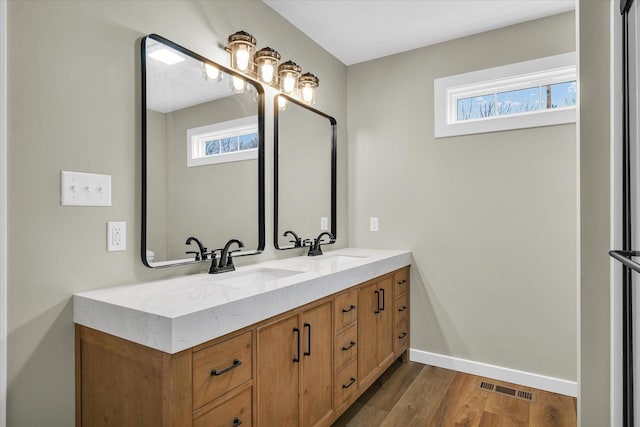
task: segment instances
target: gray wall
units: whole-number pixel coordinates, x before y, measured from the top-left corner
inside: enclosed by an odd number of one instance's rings
[[[574,13],[565,13],[348,67],[349,165],[349,245],[359,247],[407,248],[413,250],[412,280],[411,345],[414,349],[576,381],[577,206],[576,126],[566,125],[437,139],[433,137],[433,79],[442,77],[576,50]],[[379,216],[380,232],[369,232],[369,216]]]
[[[339,125],[339,208],[340,246],[346,245],[346,68],[260,1],[25,1],[16,0],[8,3],[8,210],[8,426],[70,426],[74,424],[74,342],[71,295],[75,292],[207,270],[207,265],[151,271],[140,262],[140,187],[139,37],[153,31],[221,63],[228,63],[227,55],[218,45],[230,34],[243,28],[256,36],[260,46],[277,47],[285,59],[290,58],[321,78],[317,107],[337,118]],[[112,207],[60,207],[59,176],[61,169],[111,174],[113,188]],[[294,255],[297,251],[276,254],[272,247],[272,156],[267,156],[267,250],[259,257],[247,257],[242,262],[256,262],[277,257]],[[127,252],[106,253],[106,221],[127,220]],[[272,151],[272,123],[266,122],[267,154]],[[267,92],[267,112],[271,110],[273,91]]]
[[[578,6],[579,38],[580,113],[579,120],[580,152],[580,302],[580,369],[579,414],[582,427],[597,427],[609,425],[610,409],[610,303],[610,260],[607,253],[610,248],[610,88],[610,1],[580,1]],[[618,2],[614,6],[618,20]]]

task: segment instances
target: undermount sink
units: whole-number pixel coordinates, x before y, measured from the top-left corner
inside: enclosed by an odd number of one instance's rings
[[[261,269],[246,271],[238,271],[231,273],[226,273],[217,277],[214,276],[214,282],[228,286],[243,286],[264,284],[268,282],[302,273],[300,271],[280,269],[268,268],[261,268]]]
[[[361,260],[366,257],[363,256],[347,255],[329,255],[331,256],[323,257],[322,261],[326,261],[338,264],[342,264],[356,261]]]

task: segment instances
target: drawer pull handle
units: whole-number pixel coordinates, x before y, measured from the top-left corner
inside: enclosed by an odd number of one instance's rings
[[[350,344],[346,346],[343,346],[342,349],[343,351],[347,351],[356,345],[356,342],[352,341],[350,341]]]
[[[356,379],[352,377],[351,377],[349,382],[347,384],[343,384],[342,387],[344,389],[346,389],[352,386],[356,381]]]
[[[402,339],[406,337],[408,335],[406,334],[408,333],[404,332],[399,336],[397,337],[400,339]]]
[[[407,307],[405,306],[403,306],[397,310],[400,312],[401,312],[405,311]]]
[[[219,376],[240,366],[243,363],[238,359],[234,359],[232,365],[226,368],[219,371],[215,369],[214,368],[211,372],[211,376]]]
[[[346,309],[342,309],[342,311],[343,313],[347,313],[357,308],[355,307],[357,306],[351,305],[350,308]]]
[[[244,422],[241,419],[236,417],[235,419],[234,417],[233,423],[233,427],[237,427],[241,425]]]

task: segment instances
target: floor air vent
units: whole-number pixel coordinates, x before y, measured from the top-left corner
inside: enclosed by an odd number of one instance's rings
[[[479,388],[487,391],[528,401],[531,402],[535,402],[535,394],[532,392],[521,390],[511,388],[493,384],[485,381],[480,381]]]

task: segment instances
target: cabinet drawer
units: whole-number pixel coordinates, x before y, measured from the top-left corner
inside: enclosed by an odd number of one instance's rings
[[[337,370],[341,368],[352,360],[357,358],[357,343],[358,337],[357,324],[354,325],[336,335],[335,346],[335,369]]]
[[[249,427],[252,425],[252,387],[248,388],[210,411],[195,419],[193,422],[193,427],[238,427],[236,426]]]
[[[404,267],[404,269],[399,270],[394,273],[394,280],[396,288],[396,295],[398,295],[406,293],[409,284],[408,269]]]
[[[340,371],[336,374],[335,389],[335,406],[337,407],[345,401],[358,389],[357,371],[358,363],[354,360]]]
[[[402,322],[407,320],[407,315],[409,311],[407,293],[404,293],[396,298],[395,305],[395,319],[396,325]]]
[[[193,410],[221,396],[228,391],[251,379],[252,375],[252,332],[251,331],[193,353]]]
[[[396,323],[394,342],[395,340],[395,352],[397,353],[404,350],[404,349],[408,348],[409,340],[409,335],[408,324],[406,320],[402,322],[397,324]]]
[[[358,290],[354,289],[335,298],[335,328],[338,330],[356,321],[358,311],[357,307],[358,303]]]

